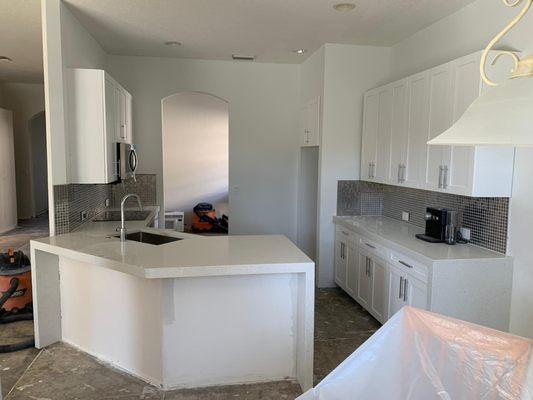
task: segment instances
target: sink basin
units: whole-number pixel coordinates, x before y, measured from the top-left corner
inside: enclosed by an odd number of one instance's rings
[[[120,211],[114,211],[106,211],[96,216],[93,220],[95,222],[121,221],[121,215]],[[151,211],[131,210],[127,210],[125,213],[125,221],[142,221],[146,219],[150,215]]]
[[[145,232],[134,232],[126,234],[126,239],[128,240],[155,245],[160,245],[177,241],[184,240],[176,237],[167,236]],[[119,238],[121,236],[117,235],[119,236],[114,236]]]

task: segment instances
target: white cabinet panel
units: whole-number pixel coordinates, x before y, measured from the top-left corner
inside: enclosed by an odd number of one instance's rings
[[[357,296],[357,292],[359,284],[359,255],[358,246],[355,246],[350,243],[348,245],[348,254],[346,280],[346,286],[345,290],[354,298]]]
[[[405,305],[403,299],[403,276],[402,271],[390,265],[389,270],[389,303],[388,318],[390,318],[395,314]]]
[[[439,135],[451,126],[451,101],[452,79],[452,68],[451,63],[450,63],[431,69],[428,73],[429,93],[429,120],[427,140],[430,140]],[[444,186],[443,179],[446,172],[444,164],[445,154],[450,152],[450,146],[426,146],[427,150],[425,184],[425,188],[432,190],[440,189]]]
[[[373,180],[375,176],[376,155],[379,117],[379,94],[378,90],[373,90],[366,93],[364,97],[364,107],[362,143],[361,168],[361,179],[368,180]]]
[[[366,252],[360,251],[359,256],[359,268],[358,287],[356,300],[358,301],[361,306],[368,310],[370,309],[371,299],[371,274],[370,276],[371,261]]]
[[[370,311],[375,317],[379,321],[383,323],[388,319],[388,300],[389,296],[388,279],[389,280],[387,263],[380,258],[372,257],[371,266],[370,270],[372,286],[371,290],[372,294],[371,299],[371,306]]]
[[[335,253],[334,278],[336,283],[341,287],[346,290],[347,264],[348,238],[348,233],[341,229],[337,229],[336,233],[335,242]]]
[[[392,93],[392,106],[390,152],[390,164],[389,173],[387,181],[391,183],[403,184],[406,178],[407,158],[409,139],[408,133],[409,101],[409,95],[408,80],[404,79],[391,85]]]
[[[376,154],[373,180],[377,182],[384,183],[388,181],[390,165],[390,147],[391,139],[392,117],[393,91],[391,86],[387,86],[379,91],[378,98],[379,98],[378,129],[376,144]]]
[[[403,182],[406,186],[417,188],[422,187],[425,178],[428,120],[428,76],[427,71],[413,76],[408,79],[408,92],[409,100],[408,112],[407,153],[405,163]]]
[[[404,283],[404,303],[410,306],[426,310],[428,309],[428,293],[427,284],[420,281],[416,279],[409,275],[406,275]]]
[[[300,111],[300,147],[308,147],[319,146],[320,138],[320,98],[315,98],[303,106]]]

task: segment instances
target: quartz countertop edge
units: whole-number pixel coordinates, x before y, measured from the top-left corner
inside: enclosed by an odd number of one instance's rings
[[[424,232],[423,228],[405,222],[382,216],[334,216],[333,221],[349,230],[359,231],[369,238],[391,249],[405,254],[422,263],[433,263],[453,261],[480,261],[494,259],[512,259],[509,256],[471,244],[457,244],[452,246],[442,243],[428,243],[416,238],[415,234]]]
[[[314,271],[314,263],[285,236],[279,235],[205,237],[185,234],[184,240],[157,246],[129,241],[124,245],[118,239],[91,233],[76,232],[31,241],[32,249],[39,250],[64,257],[148,279],[215,276],[292,273],[304,273]],[[164,234],[161,230],[143,228],[142,231]],[[182,233],[172,232],[170,236],[182,236]]]

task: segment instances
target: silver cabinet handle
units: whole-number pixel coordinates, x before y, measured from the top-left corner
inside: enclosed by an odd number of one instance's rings
[[[344,259],[345,258],[344,254],[345,244],[344,242],[341,242],[341,259]]]
[[[403,301],[406,302],[407,302],[407,292],[408,280],[406,279],[404,279],[403,297]]]
[[[365,241],[365,245],[369,247],[370,248],[375,249],[376,247],[366,242]]]
[[[442,180],[443,166],[441,166],[443,165],[439,166],[439,173],[438,184],[438,188],[442,188]]]
[[[403,261],[399,260],[398,262],[403,265],[409,268],[413,268],[414,267],[409,264]]]
[[[406,179],[406,165],[404,164],[402,164],[401,182],[402,183],[404,183]]]
[[[365,264],[366,262],[365,269],[365,275],[368,276],[368,271],[369,261],[368,257],[365,257]]]
[[[446,189],[448,185],[447,183],[448,177],[448,166],[443,166],[443,171],[442,188],[445,189]]]
[[[403,280],[405,278],[401,277],[400,278],[399,293],[399,299],[403,298],[402,297]]]
[[[402,167],[400,163],[398,166],[398,170],[397,179],[398,183],[401,183],[401,169]]]

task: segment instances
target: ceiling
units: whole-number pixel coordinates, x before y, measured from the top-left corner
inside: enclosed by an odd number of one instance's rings
[[[12,62],[0,60],[0,82],[43,82],[41,26],[40,0],[0,0],[0,56],[6,56],[12,58]]]
[[[388,46],[395,44],[419,30],[473,2],[473,0],[351,0],[358,6],[352,11],[343,13],[333,10],[333,5],[343,0],[135,0],[65,0],[76,16],[110,54],[214,59],[228,59],[234,54],[257,55],[257,61],[299,63],[308,56],[293,54],[291,50],[305,48],[310,54],[324,43],[339,43]],[[182,41],[182,46],[171,47],[163,45],[165,41]]]
[[[324,43],[339,43],[388,46],[393,45],[417,31],[473,2],[475,0],[351,0],[358,6],[352,11],[343,13],[333,10],[334,0],[64,0],[76,16],[109,54],[212,59],[230,59],[232,54],[256,55],[259,62],[299,63]],[[0,81],[23,82],[42,82],[42,49],[40,11],[40,0],[0,0],[0,55],[12,58],[14,62],[0,61]],[[171,47],[163,45],[165,41],[180,41],[183,45]],[[291,51],[302,47],[308,50],[305,55],[297,55]]]

